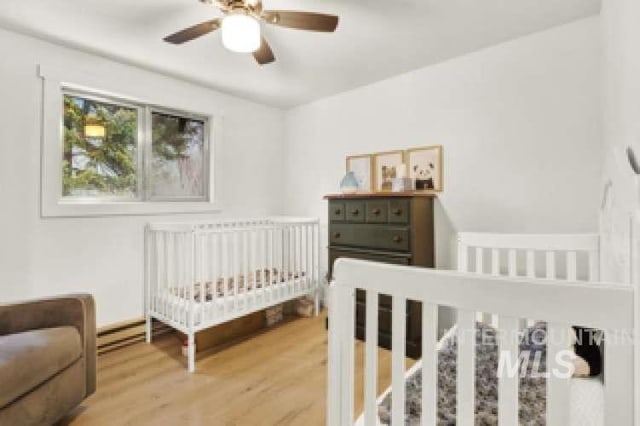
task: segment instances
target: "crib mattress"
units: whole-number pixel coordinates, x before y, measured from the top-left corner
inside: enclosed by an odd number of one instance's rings
[[[594,377],[592,378],[575,378],[571,379],[570,393],[570,426],[604,426],[604,391],[603,382],[601,377]],[[456,328],[454,326],[439,340],[436,350],[440,351],[448,340],[455,334]],[[405,374],[405,378],[408,378],[421,368],[421,360],[418,360]],[[391,387],[388,387],[380,396],[377,401],[379,406],[385,398],[391,391]],[[364,413],[355,421],[355,426],[365,426],[364,417]],[[377,426],[388,425],[377,419]]]
[[[246,311],[257,306],[265,308],[275,299],[286,300],[288,297],[281,297],[295,285],[298,286],[297,280],[293,280],[269,285],[265,289],[259,288],[254,292],[243,292],[236,295],[230,294],[225,297],[216,297],[210,300],[200,302],[194,300],[191,305],[190,300],[179,296],[168,290],[155,295],[155,304],[160,307],[156,311],[181,324],[186,324],[189,311],[194,313],[194,325],[198,326],[202,321],[202,311],[205,310],[206,322],[210,322],[218,318],[222,318],[236,311]]]

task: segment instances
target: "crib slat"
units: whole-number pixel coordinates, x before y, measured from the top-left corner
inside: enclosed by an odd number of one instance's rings
[[[484,249],[481,247],[477,247],[475,248],[476,260],[476,273],[480,273],[480,274],[484,273],[484,262],[483,255]]]
[[[570,425],[570,415],[569,411],[570,403],[570,377],[571,373],[563,366],[557,363],[558,359],[568,360],[566,353],[569,346],[569,326],[564,324],[552,323],[548,323],[547,328],[547,371],[549,374],[547,380],[547,425]],[[561,376],[568,373],[567,377]]]
[[[491,251],[492,266],[491,273],[492,275],[496,276],[500,275],[500,252],[499,250],[494,248]]]
[[[164,290],[168,293],[172,290],[172,286],[178,288],[173,279],[173,256],[172,245],[173,239],[173,235],[163,231],[164,241],[164,258],[163,258],[165,277],[165,286]],[[165,304],[164,315],[171,320],[173,320],[173,311],[175,308],[176,303],[170,303],[170,299],[165,299]]]
[[[229,257],[230,257],[228,240],[229,240],[227,233],[223,230],[221,237],[221,243],[222,267],[222,274],[223,296],[223,316],[226,317],[228,309],[228,290],[229,268]]]
[[[254,257],[251,269],[253,272],[253,288],[252,299],[254,304],[261,303],[266,303],[265,289],[267,284],[267,275],[268,257],[267,250],[263,245],[262,239],[267,240],[267,236],[262,233],[266,231],[260,229],[256,230],[252,230],[249,235],[249,240],[253,250]],[[260,291],[262,296],[262,301],[258,302],[258,291]],[[259,290],[258,283],[260,283],[261,290]]]
[[[460,242],[458,246],[458,270],[461,272],[468,272],[468,246],[467,246]]]
[[[288,227],[289,245],[289,266],[287,270],[288,294],[290,296],[294,295],[294,290],[293,273],[295,269],[295,231],[292,227]]]
[[[261,261],[260,266],[260,279],[262,288],[264,289],[266,285],[267,277],[266,270],[268,261],[265,246],[267,238],[266,239],[265,229],[260,229],[257,231],[258,235],[258,240],[256,243],[259,247],[260,257]],[[255,290],[253,294],[253,298],[254,306],[257,302],[257,281],[254,281],[254,286]],[[266,302],[263,296],[262,304]]]
[[[282,253],[279,271],[279,284],[281,284],[284,276],[284,270],[287,266],[288,252],[288,247],[287,232],[284,226],[281,231],[281,245]],[[282,295],[282,289],[279,294]]]
[[[206,311],[205,306],[207,291],[207,284],[205,276],[205,236],[198,235],[196,236],[197,246],[197,257],[196,255],[197,275],[198,275],[197,280],[200,284],[200,325],[204,324],[206,319]]]
[[[327,424],[334,425],[353,425],[354,392],[354,330],[353,326],[355,319],[355,294],[354,290],[337,283],[329,288],[329,351],[328,368],[329,374],[328,381]],[[341,318],[336,321],[330,318]]]
[[[195,240],[195,234],[192,232],[184,235],[186,254],[187,262],[185,265],[185,271],[186,279],[191,289],[191,296],[186,304],[187,313],[186,311],[187,322],[189,329],[193,330],[195,326],[195,305],[197,302],[195,290],[196,273],[195,264],[196,247]]]
[[[255,292],[256,282],[254,278],[252,282],[251,270],[249,262],[250,247],[251,243],[250,238],[250,230],[246,230],[241,232],[241,248],[242,256],[241,267],[243,271],[243,276],[245,287],[245,293],[250,292],[250,282],[251,280],[251,293],[253,300],[253,305],[256,306]],[[249,300],[249,294],[247,294],[245,299],[247,304]]]
[[[313,273],[312,285],[314,286],[315,300],[315,315],[319,315],[319,308],[320,310],[319,301],[320,278],[319,265],[319,242],[320,234],[319,226],[315,223],[312,230],[312,275]]]
[[[312,225],[308,225],[307,227],[306,240],[305,244],[307,255],[307,261],[305,269],[307,279],[307,283],[306,285],[309,290],[312,288],[312,277],[313,249],[311,245],[313,240],[313,229]]]
[[[567,269],[566,274],[567,280],[572,281],[577,281],[577,256],[575,251],[571,251],[567,253],[566,266]]]
[[[484,251],[482,247],[475,247],[475,269],[476,273],[480,274],[484,274],[484,260],[483,251]],[[489,315],[482,312],[476,312],[476,321],[481,322],[485,321],[485,316],[489,317]]]
[[[273,299],[273,295],[272,291],[274,278],[274,235],[273,237],[274,229],[270,228],[268,232],[268,260],[269,276],[268,283],[263,284],[262,292],[263,300],[267,300],[267,295],[270,303]]]
[[[187,247],[186,237],[184,233],[179,233],[179,240],[180,262],[179,264],[180,274],[180,284],[187,292],[188,296],[181,300],[180,321],[183,325],[188,325],[189,306],[194,296],[193,288],[193,284],[189,279],[187,270],[189,267],[189,261]]]
[[[599,270],[600,265],[599,264],[599,257],[597,251],[588,251],[589,272],[588,279],[591,282],[595,282],[599,280],[600,273]]]
[[[378,350],[378,293],[374,291],[366,291],[366,320],[365,324],[366,330],[365,367],[364,373],[365,375],[365,390],[364,399],[365,415],[365,424],[376,424],[377,414],[377,394]]]
[[[173,305],[173,320],[180,324],[181,322],[180,312],[183,306],[184,300],[189,297],[186,293],[187,291],[186,284],[182,280],[182,267],[181,269],[183,253],[180,249],[180,234],[174,233],[172,243],[175,255],[171,257],[171,261],[173,264],[174,280],[173,284],[182,291],[184,292],[182,297],[177,301],[179,302]]]
[[[526,255],[526,273],[528,278],[534,278],[536,277],[535,256],[535,252],[532,250],[527,250]]]
[[[299,268],[299,256],[300,252],[298,242],[298,234],[299,234],[297,225],[292,227],[293,247],[293,269],[291,277],[292,279],[292,284],[293,294],[296,294],[299,290],[299,285],[298,281],[295,277],[298,272]]]
[[[438,317],[438,305],[427,303],[423,303],[422,306],[422,378],[422,401],[421,410],[422,416],[421,423],[424,425],[436,425],[437,415],[438,382],[437,367],[438,362],[437,343]],[[366,424],[376,424],[367,422]]]
[[[296,273],[298,276],[297,283],[299,292],[303,291],[302,282],[303,282],[301,274],[302,268],[302,256],[303,252],[302,245],[302,229],[301,225],[296,227],[297,243],[297,254],[298,260],[297,262]]]
[[[314,233],[313,225],[308,225],[307,242],[307,251],[308,261],[306,271],[308,277],[307,284],[307,288],[311,291],[313,288],[313,244],[313,231]]]
[[[457,365],[457,424],[461,426],[473,426],[475,418],[475,328],[474,312],[463,310],[458,310],[458,321],[457,340],[458,344]],[[393,396],[395,401],[395,389]]]
[[[623,366],[630,366],[634,365],[634,346],[627,341],[623,340],[623,335],[615,336],[613,330],[605,333],[604,358],[604,376],[605,384],[604,407],[605,411],[604,418],[604,425],[626,425],[639,424],[633,422],[634,416],[634,400],[637,405],[638,396],[634,396],[634,378],[630,371]]]
[[[519,342],[518,335],[520,320],[511,317],[499,316],[499,351],[500,361],[509,361],[504,364],[499,363],[498,378],[499,376],[498,389],[498,425],[510,425],[514,426],[518,425],[518,414],[519,400],[518,395],[519,373],[518,365],[519,355]],[[516,370],[509,370],[513,368]]]
[[[496,248],[491,248],[491,275],[496,276],[500,276],[500,250]],[[486,313],[488,314],[483,314],[482,321],[486,323],[490,323],[494,328],[498,326],[498,316],[496,315],[490,314]]]
[[[209,278],[212,284],[212,301],[211,305],[210,320],[220,313],[217,311],[218,303],[218,279],[221,275],[221,262],[219,259],[219,250],[217,249],[218,235],[213,233],[209,235],[210,241],[211,272]]]
[[[546,254],[546,278],[549,279],[555,279],[556,277],[555,252],[551,251],[547,251]]]
[[[517,276],[517,253],[515,249],[509,249],[508,252],[508,272],[509,276],[513,277]]]
[[[165,251],[164,236],[164,232],[155,232],[156,246],[156,263],[154,268],[157,272],[156,279],[156,296],[161,295],[165,295],[168,289],[166,288],[161,288],[164,282],[166,286],[167,275],[166,270],[166,263],[164,255]],[[164,317],[166,315],[166,303],[169,297],[162,297],[161,301],[156,301],[156,307]]]
[[[400,425],[404,424],[405,419],[404,415],[405,411],[405,352],[406,320],[406,299],[399,295],[394,295],[392,303],[392,382],[392,392],[393,396],[391,420],[393,425]]]
[[[239,279],[240,277],[238,261],[238,241],[239,237],[238,232],[231,232],[231,251],[232,257],[233,289],[233,310],[238,312],[239,294]]]
[[[290,294],[289,280],[288,275],[291,269],[291,247],[290,230],[287,228],[285,228],[285,250],[286,256],[285,261],[285,265],[283,268],[283,277],[284,281],[283,288],[284,295],[287,296]]]
[[[536,272],[535,251],[533,250],[526,250],[526,275],[528,278],[535,279],[536,277]],[[520,321],[521,324],[521,328],[529,327],[534,325],[535,321],[531,319],[524,319]]]

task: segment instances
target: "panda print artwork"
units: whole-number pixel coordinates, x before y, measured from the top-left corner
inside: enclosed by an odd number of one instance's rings
[[[416,190],[437,191],[443,191],[442,156],[442,146],[431,146],[427,147],[415,148],[407,150],[409,173],[409,177],[415,180],[415,184]]]

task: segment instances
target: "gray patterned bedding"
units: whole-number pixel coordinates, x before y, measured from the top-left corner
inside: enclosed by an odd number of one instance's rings
[[[270,269],[258,269],[253,273],[249,273],[247,280],[242,273],[237,275],[237,294],[241,294],[245,292],[245,286],[250,291],[255,288],[263,288],[263,279],[267,286],[285,282],[289,280],[305,277],[305,272],[295,273],[287,271],[280,271],[276,268]],[[193,285],[193,299],[197,302],[213,300],[214,296],[218,298],[224,297],[225,293],[225,281],[227,294],[232,296],[236,293],[235,280],[233,276],[225,279],[221,277],[216,280],[215,284],[211,281],[204,282],[204,286],[198,282]],[[189,299],[191,288],[187,286],[182,287],[174,287],[169,289],[170,293],[179,297]]]
[[[495,329],[482,323],[476,323],[476,425],[498,425],[498,381],[496,373],[498,366],[498,348]],[[544,373],[546,363],[546,345],[535,344],[537,333],[546,333],[546,324],[541,322],[525,330],[520,343],[520,351],[529,354],[528,370],[526,376],[520,379],[519,398],[520,403],[519,412],[520,424],[528,426],[545,425],[546,403],[546,384],[544,378],[531,377],[531,370],[536,353],[540,364],[537,373]],[[456,425],[456,373],[457,341],[455,333],[443,343],[445,344],[438,354],[438,426]],[[406,393],[405,425],[420,425],[421,409],[421,372],[419,368],[407,379]],[[389,393],[379,406],[379,416],[382,423],[389,424],[391,416],[392,393]]]

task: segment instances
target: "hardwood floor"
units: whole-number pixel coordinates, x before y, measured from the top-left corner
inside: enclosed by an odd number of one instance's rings
[[[210,350],[199,354],[194,375],[187,373],[178,338],[172,335],[164,335],[149,345],[141,343],[100,356],[98,360],[98,391],[62,423],[72,425],[306,425],[325,425],[327,338],[324,322],[325,314],[319,317],[296,319],[222,350]],[[356,413],[362,412],[362,387],[363,343],[356,342]],[[385,389],[390,383],[390,352],[380,349],[379,354],[379,391]]]

